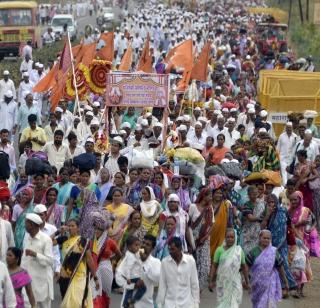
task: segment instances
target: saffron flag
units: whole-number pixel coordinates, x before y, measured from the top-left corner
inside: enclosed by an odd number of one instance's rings
[[[55,64],[48,73],[48,74],[41,79],[33,88],[33,92],[39,92],[37,93],[45,92],[49,90],[54,86],[56,82],[56,78],[55,77],[59,69],[59,65],[57,64]]]
[[[141,71],[147,73],[152,73],[152,56],[150,53],[150,37],[148,33],[147,37],[139,62],[137,67],[137,71]]]
[[[130,43],[124,55],[123,56],[118,70],[121,71],[129,71],[131,67],[132,63],[132,48]]]
[[[63,74],[67,72],[70,68],[72,64],[72,60],[71,46],[69,38],[67,38],[62,52],[60,56],[59,66],[59,70],[61,70]]]
[[[193,44],[192,39],[190,39],[185,41],[173,48],[169,51],[165,61],[168,65],[166,72],[170,72],[167,70],[170,69],[170,71],[173,66],[187,69],[185,68],[191,69],[193,65]]]
[[[114,32],[112,31],[113,32],[102,33],[100,36],[100,40],[103,40],[105,45],[101,49],[97,51],[95,56],[101,60],[106,60],[110,62],[112,62],[114,57]]]
[[[208,66],[210,55],[211,47],[211,43],[209,40],[204,46],[201,51],[200,55],[198,57],[192,69],[190,78],[193,79],[201,81],[206,82],[208,77]]]

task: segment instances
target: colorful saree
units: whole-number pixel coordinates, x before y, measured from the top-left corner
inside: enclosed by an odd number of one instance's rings
[[[244,255],[241,247],[236,244],[235,240],[235,244],[231,247],[229,249],[225,250],[224,246],[220,246],[216,251],[214,258],[214,262],[218,264],[217,275],[216,289],[217,295],[217,308],[238,308],[241,303],[243,294],[241,274],[240,273],[241,265],[244,261]]]
[[[289,213],[291,220],[294,232],[296,237],[304,242],[305,246],[310,250],[310,256],[320,257],[320,242],[318,237],[318,233],[315,227],[316,223],[315,218],[313,214],[310,209],[304,206],[304,202],[303,195],[300,191],[296,191],[294,194],[299,197],[300,203],[297,208],[289,207]]]
[[[250,268],[250,282],[252,290],[251,297],[253,308],[263,308],[261,307],[276,308],[278,303],[282,298],[282,292],[280,279],[279,274],[276,268],[282,265],[281,261],[281,257],[277,253],[277,249],[270,244],[268,247],[262,250],[259,246],[254,248],[247,256],[247,263]]]
[[[29,213],[33,213],[34,207],[34,205],[33,204],[29,204],[29,206],[25,208],[21,214],[19,216],[16,222],[14,236],[15,243],[17,248],[22,249],[23,247],[23,243],[25,235],[26,230],[25,229],[25,225],[26,215]]]
[[[222,245],[223,242],[225,238],[225,235],[228,223],[228,215],[230,204],[229,200],[224,200],[214,212],[215,222],[213,226],[211,231],[210,244],[210,254],[212,258],[217,248]]]
[[[272,246],[276,247],[283,260],[283,265],[287,280],[289,285],[289,289],[294,289],[297,285],[292,273],[289,267],[288,258],[289,251],[288,249],[287,238],[288,224],[290,220],[287,209],[279,205],[278,199],[275,195],[271,195],[276,205],[276,209],[271,216],[269,220],[267,228],[269,229],[272,235]]]
[[[21,271],[14,273],[10,274],[10,276],[14,290],[15,290],[16,299],[17,303],[16,308],[23,308],[25,307],[24,303],[24,299],[22,293],[22,289],[26,286],[30,284],[31,284],[31,278],[27,271],[23,269]]]
[[[63,299],[62,301],[61,308],[68,308],[72,307],[77,308],[92,308],[93,304],[91,292],[89,285],[89,274],[86,263],[85,256],[88,246],[88,242],[85,238],[78,236],[70,238],[62,244],[62,249],[63,261],[59,280],[60,290]]]
[[[57,203],[63,205],[67,205],[68,200],[69,200],[72,187],[75,186],[73,183],[69,182],[61,186],[61,183],[55,183],[52,187],[56,188],[58,190]]]

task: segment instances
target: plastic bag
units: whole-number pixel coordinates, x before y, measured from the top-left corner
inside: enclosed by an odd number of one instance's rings
[[[187,148],[179,148],[175,150],[174,157],[175,158],[179,160],[184,160],[192,163],[196,165],[206,162],[200,152],[196,150],[189,147],[185,147]]]
[[[154,163],[153,150],[141,151],[133,149],[132,150],[128,155],[129,164],[130,168],[147,168],[152,169]]]

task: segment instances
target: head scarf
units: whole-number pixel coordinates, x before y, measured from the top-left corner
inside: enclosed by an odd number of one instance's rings
[[[101,230],[107,230],[112,225],[114,218],[114,216],[104,208],[98,207],[100,208],[97,208],[92,212],[90,214],[94,227],[95,227]]]
[[[23,193],[27,195],[28,199],[28,201],[26,202],[30,203],[32,201],[33,197],[34,190],[33,189],[31,186],[30,186],[23,188],[21,191],[21,193]]]
[[[290,203],[289,209],[289,213],[292,223],[295,224],[299,221],[304,205],[303,195],[302,192],[298,191],[297,191],[292,194],[292,195],[299,198],[300,202],[298,206],[295,208],[292,207]]]
[[[145,189],[148,190],[148,191],[150,195],[150,200],[148,201],[142,201],[140,204],[141,212],[143,216],[147,218],[155,215],[157,209],[160,208],[160,205],[156,199],[154,192],[152,187],[148,186],[146,186]]]

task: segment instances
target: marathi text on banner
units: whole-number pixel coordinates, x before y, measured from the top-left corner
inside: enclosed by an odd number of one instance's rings
[[[159,107],[164,108],[168,106],[169,96],[169,75],[155,74],[145,74],[115,72],[107,74],[106,97],[106,104],[110,106],[121,106],[144,107]]]

